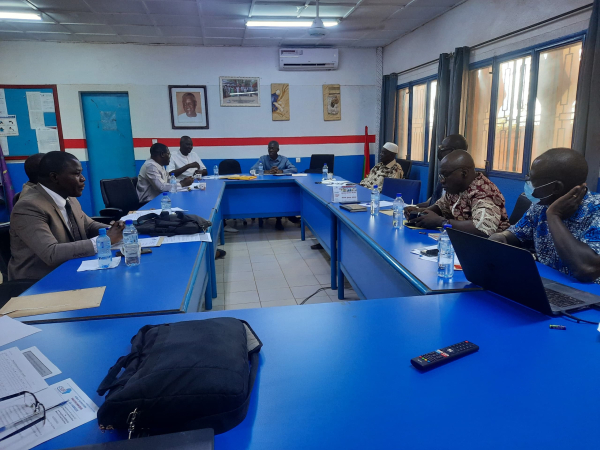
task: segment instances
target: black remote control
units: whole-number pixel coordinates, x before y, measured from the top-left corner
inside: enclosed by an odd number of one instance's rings
[[[415,358],[411,359],[411,364],[418,369],[425,371],[438,367],[479,350],[478,346],[468,341],[462,341],[462,342],[425,354]]]

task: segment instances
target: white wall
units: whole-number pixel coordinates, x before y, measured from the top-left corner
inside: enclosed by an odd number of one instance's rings
[[[450,11],[384,48],[384,74],[404,71],[438,58],[441,53],[453,52],[456,47],[466,46],[470,47],[588,4],[591,0],[469,0]],[[591,10],[584,11],[485,46],[474,50],[471,55],[471,62],[477,61],[554,39],[587,29]],[[398,83],[414,80],[437,73],[437,62],[426,67],[401,76]]]
[[[133,138],[179,138],[183,133],[198,138],[358,135],[364,134],[364,125],[369,126],[369,134],[375,134],[376,90],[376,49],[340,49],[340,66],[338,71],[318,72],[282,72],[278,70],[277,48],[192,47],[16,42],[2,42],[0,46],[0,84],[57,84],[64,139],[83,139],[84,133],[80,102],[80,91],[114,91],[129,92]],[[206,130],[171,130],[168,85],[207,85],[210,129]],[[221,107],[219,100],[219,76],[256,76],[261,78],[261,107]],[[270,83],[290,83],[291,121],[274,122],[271,118]],[[322,84],[341,84],[342,121],[323,121]],[[234,158],[253,158],[265,153],[263,146],[227,147],[227,156]],[[338,155],[363,154],[363,144],[339,144],[323,146]],[[281,152],[291,157],[308,156],[315,151],[313,146],[294,145],[292,149]],[[223,148],[205,147],[197,149],[204,158],[223,158]],[[136,159],[148,158],[148,148],[136,149]],[[85,159],[83,150],[73,152]]]

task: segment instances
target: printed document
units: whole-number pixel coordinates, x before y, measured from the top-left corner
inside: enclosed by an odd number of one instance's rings
[[[0,316],[0,346],[2,346],[33,334],[41,331],[41,329],[25,324],[6,315],[4,316]]]
[[[163,244],[170,244],[190,242],[213,242],[209,233],[196,233],[198,234],[184,235],[178,235],[170,237],[164,237]]]
[[[83,261],[77,270],[77,272],[100,270],[98,263],[98,258],[93,260],[89,260]],[[113,257],[111,262],[108,267],[108,269],[116,268],[121,262],[121,256],[116,256],[118,257]]]
[[[13,347],[0,352],[0,398],[23,391],[36,392],[49,387],[42,377],[25,357],[17,347]]]
[[[63,372],[56,366],[44,355],[41,352],[37,347],[34,346],[21,351],[21,352],[25,357],[42,377],[43,379],[47,379]]]

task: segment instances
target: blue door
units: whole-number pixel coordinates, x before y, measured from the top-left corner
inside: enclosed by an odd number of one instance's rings
[[[126,93],[82,93],[81,96],[89,162],[88,161],[89,177],[86,184],[86,189],[91,189],[94,214],[96,214],[105,207],[100,190],[100,180],[124,177],[133,177],[137,176],[134,153],[128,96]]]

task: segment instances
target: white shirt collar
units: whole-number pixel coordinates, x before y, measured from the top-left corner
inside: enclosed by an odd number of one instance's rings
[[[48,193],[59,208],[62,209],[66,207],[66,204],[67,200],[52,190],[48,188],[41,183],[38,184]]]

